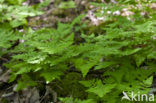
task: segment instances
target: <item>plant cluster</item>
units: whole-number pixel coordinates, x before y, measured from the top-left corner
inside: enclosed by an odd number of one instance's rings
[[[16,81],[18,82],[17,91],[28,87],[41,85],[40,81],[43,81],[57,92],[60,99],[63,103],[119,103],[121,100],[123,91],[127,92],[127,93],[132,91],[136,93],[147,94],[151,89],[153,77],[153,73],[155,73],[156,59],[156,18],[155,16],[156,12],[154,6],[154,0],[121,0],[114,4],[112,3],[98,3],[92,2],[91,5],[97,9],[93,12],[95,19],[90,18],[90,20],[84,20],[85,15],[81,15],[76,18],[70,23],[58,23],[57,28],[43,28],[38,30],[34,30],[25,26],[24,32],[19,32],[19,26],[26,25],[26,17],[41,14],[32,7],[21,6],[17,5],[10,6],[11,0],[6,3],[1,2],[0,7],[3,9],[0,9],[0,21],[1,25],[0,30],[0,56],[9,53],[11,54],[11,61],[4,65],[11,70],[10,82]],[[14,47],[11,46],[18,41],[23,40],[19,44]],[[99,22],[95,25],[88,25],[93,22]],[[22,4],[20,0],[17,0],[18,4]],[[73,6],[75,2],[71,2],[71,6]],[[65,7],[65,3],[63,3],[61,7]],[[130,101],[122,100],[127,103]],[[61,90],[59,86],[64,89]]]

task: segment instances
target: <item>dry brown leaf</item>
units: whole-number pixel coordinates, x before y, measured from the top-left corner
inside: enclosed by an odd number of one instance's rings
[[[0,82],[8,82],[9,80],[9,75],[11,71],[9,70],[7,71],[0,76]]]

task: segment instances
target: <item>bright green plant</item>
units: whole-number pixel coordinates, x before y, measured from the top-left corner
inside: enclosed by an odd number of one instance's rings
[[[156,45],[156,41],[155,37],[156,29],[155,12],[150,5],[153,1],[143,1],[128,0],[124,1],[120,1],[116,4],[112,4],[92,3],[91,4],[98,7],[97,11],[94,12],[97,17],[104,17],[97,26],[92,26],[97,29],[91,30],[87,23],[81,21],[84,16],[80,16],[73,20],[73,22],[68,24],[58,23],[57,28],[53,28],[49,29],[45,28],[35,31],[30,28],[26,31],[24,35],[20,39],[24,40],[24,42],[15,47],[12,51],[13,55],[11,61],[6,66],[11,69],[12,73],[11,77],[10,82],[14,81],[20,74],[22,78],[18,78],[18,85],[17,90],[20,90],[29,86],[37,86],[38,80],[45,81],[48,85],[54,81],[67,81],[66,87],[68,84],[68,79],[64,80],[63,78],[70,74],[70,72],[74,72],[81,73],[82,78],[78,77],[81,75],[76,75],[79,79],[75,79],[75,84],[79,83],[77,88],[81,85],[83,85],[82,91],[84,88],[87,95],[85,93],[80,97],[71,92],[65,97],[60,98],[63,102],[68,103],[119,103],[121,100],[123,91],[128,92],[134,91],[135,93],[139,92],[142,94],[148,93],[151,89],[150,87],[152,83],[152,74],[156,72],[155,67]],[[124,9],[129,9],[126,11],[130,14],[124,14]],[[28,12],[26,16],[31,16]],[[73,76],[69,76],[70,78],[75,77]],[[11,26],[16,27],[15,24]],[[73,84],[70,81],[69,84]],[[127,103],[129,101],[124,101]]]
[[[21,2],[22,4],[23,0],[6,0],[8,1],[1,0],[0,3],[0,25],[1,23],[0,28],[0,56],[1,56],[8,53],[12,46],[16,43],[17,43],[19,38],[19,37],[23,34],[18,32],[20,31],[15,31],[15,27],[16,28],[20,26],[25,26],[27,25],[27,21],[26,18],[32,16],[34,16],[42,14],[42,12],[34,9],[33,7],[25,6],[21,6]],[[13,5],[10,4],[15,4]]]

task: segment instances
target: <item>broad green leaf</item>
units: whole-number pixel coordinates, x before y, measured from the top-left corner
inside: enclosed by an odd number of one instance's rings
[[[143,81],[144,84],[148,86],[151,86],[153,81],[153,76],[150,77]]]
[[[92,87],[87,90],[88,92],[92,92],[96,94],[97,95],[102,98],[102,97],[108,93],[110,93],[111,92],[114,87],[115,89],[116,84],[102,84],[101,80],[100,82],[99,80],[97,84],[95,87]]]

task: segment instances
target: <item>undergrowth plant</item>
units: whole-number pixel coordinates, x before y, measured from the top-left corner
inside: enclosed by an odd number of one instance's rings
[[[7,54],[14,44],[16,44],[19,39],[19,36],[23,34],[19,33],[20,29],[17,27],[23,27],[27,25],[27,21],[26,18],[29,17],[39,15],[43,14],[42,13],[42,12],[33,8],[34,7],[26,6],[22,6],[22,2],[26,1],[24,0],[13,0],[15,1],[9,0],[0,0],[0,39],[0,56]]]
[[[106,4],[102,3],[91,3],[97,10],[93,12],[97,18],[101,18],[99,25],[93,26],[88,26],[88,22],[82,21],[85,15],[81,15],[74,19],[72,23],[58,23],[57,28],[43,28],[35,31],[29,28],[18,38],[24,41],[24,42],[18,44],[14,49],[10,51],[13,55],[11,61],[5,66],[12,70],[11,75],[10,82],[17,80],[18,84],[17,91],[28,87],[40,85],[40,81],[44,81],[48,85],[49,85],[57,91],[58,95],[63,103],[120,103],[123,95],[123,91],[129,93],[133,92],[143,94],[148,94],[151,89],[153,75],[156,71],[155,69],[156,49],[156,23],[155,10],[152,6],[153,0],[122,0],[115,4],[110,3]],[[28,13],[28,9],[23,13],[19,13],[20,17],[22,22],[16,22],[20,19],[12,18],[7,16],[1,17],[1,24],[6,19],[11,28],[11,29],[25,23],[25,17],[36,15],[36,12]],[[4,50],[10,47],[12,42],[9,40],[13,41],[17,40],[16,32],[10,32],[2,30],[6,35],[1,36],[2,32],[0,34],[0,38],[4,38],[4,40],[0,42],[0,47]],[[58,83],[63,89],[61,92],[53,82]],[[127,103],[131,101],[123,100],[122,102]],[[21,6],[18,10],[23,9],[25,8]],[[9,15],[13,12],[6,11]],[[76,73],[72,75],[71,73]]]

